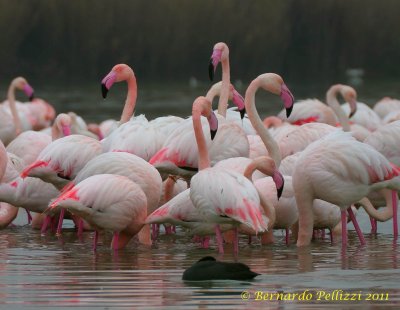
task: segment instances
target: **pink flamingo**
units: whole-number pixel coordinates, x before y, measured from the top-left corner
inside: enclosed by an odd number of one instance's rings
[[[118,64],[112,68],[110,72],[102,81],[102,94],[105,99],[109,90],[115,82],[127,81],[128,91],[126,100],[120,121],[120,126],[111,133],[107,138],[102,140],[103,147],[104,151],[122,151],[131,153],[143,158],[147,161],[161,148],[162,144],[171,128],[180,123],[183,119],[175,116],[163,117],[149,122],[144,115],[137,116],[132,118],[136,104],[137,90],[136,78],[132,69],[127,64]]]
[[[391,98],[389,97],[384,97],[374,105],[373,109],[376,114],[378,114],[381,119],[384,119],[390,112],[395,111],[400,111],[400,100]]]
[[[84,219],[88,222],[96,229],[95,234],[93,249],[96,250],[99,230],[113,231],[113,239],[111,245],[114,250],[120,249],[126,246],[130,239],[142,229],[147,215],[147,201],[146,196],[139,185],[124,176],[108,174],[99,174],[90,177],[75,185],[64,192],[50,204],[49,210],[56,208],[63,208]]]
[[[199,172],[191,179],[190,197],[193,203],[203,216],[205,220],[216,224],[216,232],[219,252],[223,254],[223,248],[221,232],[219,225],[220,223],[237,224],[242,223],[249,226],[256,232],[262,232],[268,229],[267,220],[262,214],[260,207],[260,200],[257,191],[249,180],[239,173],[217,168],[210,168],[210,159],[208,155],[207,143],[203,133],[203,127],[201,123],[201,114],[209,119],[211,132],[215,132],[218,126],[216,118],[211,109],[211,104],[205,97],[198,97],[193,104],[192,115],[193,124],[199,155]],[[235,254],[238,250],[237,228],[235,230]]]
[[[0,139],[3,143],[7,145],[11,141],[25,129],[25,130],[29,129],[27,124],[22,124],[16,105],[15,98],[15,89],[23,90],[29,99],[32,100],[34,92],[32,88],[25,79],[21,77],[16,77],[11,83],[9,87],[7,96],[8,100],[8,107],[11,112],[12,116],[11,118],[4,103],[0,106]]]
[[[400,185],[396,177],[398,173],[386,158],[369,145],[359,142],[348,134],[338,131],[312,143],[303,151],[297,161],[293,177],[293,184],[297,204],[299,211],[299,231],[297,245],[302,246],[310,244],[313,226],[313,211],[312,204],[314,199],[318,198],[334,204],[340,207],[342,216],[342,244],[344,249],[347,243],[346,214],[347,210],[362,243],[366,243],[353,213],[349,206],[365,197],[369,192],[386,188],[399,189]],[[393,205],[393,210],[397,209],[397,194],[395,199],[387,204]],[[398,224],[394,218],[394,226]]]

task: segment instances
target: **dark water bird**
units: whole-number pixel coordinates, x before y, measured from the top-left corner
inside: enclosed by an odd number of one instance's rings
[[[216,261],[215,257],[207,256],[201,259],[192,266],[184,271],[182,279],[186,281],[193,281],[216,280],[250,280],[259,275],[259,274],[252,271],[250,269],[248,266],[242,263],[236,263],[224,262]]]

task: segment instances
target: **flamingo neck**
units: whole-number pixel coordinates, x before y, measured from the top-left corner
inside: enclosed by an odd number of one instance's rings
[[[193,126],[195,134],[196,142],[197,142],[199,158],[198,163],[198,169],[201,170],[205,169],[210,167],[210,161],[206,142],[201,122],[201,115],[204,108],[205,107],[200,104],[195,104],[193,107],[192,116]]]
[[[176,181],[170,175],[165,182],[164,191],[164,199],[165,203],[172,199],[173,197],[173,191],[175,184]]]
[[[19,208],[13,206],[9,204],[4,202],[0,202],[0,228],[3,228],[8,226],[16,217],[18,213]]]
[[[120,123],[121,124],[128,122],[131,117],[133,116],[136,103],[137,95],[137,83],[134,74],[133,74],[127,79],[128,91],[127,96],[122,114],[121,116]]]
[[[341,125],[344,131],[350,131],[350,127],[349,120],[344,111],[340,105],[337,99],[337,94],[340,90],[342,86],[339,84],[340,85],[335,85],[331,87],[328,91],[326,95],[326,100],[327,104],[334,112],[338,118],[339,122]]]
[[[0,139],[0,179],[1,181],[6,171],[8,160],[8,158],[6,150],[3,144]]]
[[[265,127],[259,115],[255,105],[255,94],[260,86],[257,79],[250,84],[246,91],[245,98],[245,103],[246,111],[253,127],[259,135],[268,151],[270,156],[275,162],[276,167],[279,167],[281,162],[281,156],[278,144],[273,138]]]
[[[16,132],[17,132],[17,134],[21,132],[22,130],[21,122],[19,116],[16,105],[15,98],[15,89],[16,87],[14,83],[12,82],[9,87],[7,97],[9,104],[10,109],[12,114]]]
[[[11,184],[9,183],[4,183],[0,185],[0,201],[14,205],[16,204],[16,190],[18,185],[16,183],[12,182]],[[14,185],[15,183],[15,187]]]
[[[266,156],[262,156],[252,160],[252,162],[251,163],[247,165],[243,174],[247,178],[251,181],[252,179],[252,175],[256,169],[268,176],[273,176],[276,169],[275,170],[275,165],[274,161],[270,158]]]
[[[221,85],[220,83],[216,83],[210,88],[206,95],[206,99],[208,99],[211,103],[212,105],[214,98],[218,95],[220,95],[221,91]]]
[[[227,57],[222,60],[221,59],[222,71],[222,83],[220,96],[218,106],[218,113],[224,117],[226,117],[226,113],[228,105],[229,94],[230,86],[230,72],[229,57]]]

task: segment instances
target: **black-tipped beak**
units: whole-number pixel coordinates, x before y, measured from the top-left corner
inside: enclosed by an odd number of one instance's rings
[[[32,101],[35,97],[34,98],[34,94],[33,92],[29,98],[29,101]]]
[[[241,118],[242,120],[244,118],[246,111],[246,109],[244,108],[241,110],[239,110]]]
[[[286,115],[288,119],[293,109],[293,105],[288,108],[286,108]]]
[[[108,90],[105,84],[103,82],[101,85],[102,96],[105,100],[106,96],[107,98]]]
[[[217,130],[210,130],[211,140],[213,140],[217,132]]]
[[[211,57],[209,64],[208,71],[209,69],[209,75],[210,81],[213,81],[214,77],[214,67],[212,58]]]
[[[351,111],[349,115],[349,119],[350,118],[354,115],[356,111]]]
[[[279,200],[282,194],[284,186],[284,184],[281,184],[283,185],[279,188],[277,188],[277,196],[278,200]]]

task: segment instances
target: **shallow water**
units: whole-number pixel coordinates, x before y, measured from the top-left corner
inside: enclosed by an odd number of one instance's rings
[[[310,248],[298,249],[292,239],[290,247],[285,245],[282,231],[275,232],[276,244],[272,246],[261,246],[256,241],[248,246],[246,237],[242,237],[240,243],[239,261],[248,264],[252,270],[262,274],[253,281],[221,281],[184,283],[181,279],[182,271],[202,257],[208,255],[218,256],[212,242],[209,249],[201,249],[179,230],[176,235],[164,235],[150,248],[131,241],[126,249],[114,254],[109,248],[111,235],[102,235],[96,254],[91,251],[92,233],[86,231],[79,241],[70,222],[60,238],[49,233],[45,236],[25,225],[26,217],[24,212],[20,212],[14,226],[0,232],[0,309],[13,309],[53,307],[62,308],[85,308],[108,309],[112,307],[135,309],[141,307],[149,309],[158,306],[170,309],[180,308],[185,309],[231,309],[235,307],[261,307],[271,309],[303,309],[329,307],[376,309],[380,306],[400,308],[400,260],[399,241],[394,241],[391,234],[392,222],[379,223],[378,235],[369,234],[369,219],[361,210],[357,216],[366,235],[367,245],[361,247],[351,225],[347,252],[341,252],[340,242],[331,246],[328,235],[325,239],[316,240]],[[257,300],[269,293],[283,293],[282,298],[290,299],[290,293],[302,294],[312,300],[277,300],[277,295],[267,295],[266,300]],[[233,261],[232,247],[226,244],[222,261]],[[378,294],[379,300],[367,302],[368,294]],[[343,295],[326,296],[338,289],[343,290]],[[345,301],[346,293],[352,294],[356,301]],[[242,296],[249,296],[249,300],[242,300]]]

